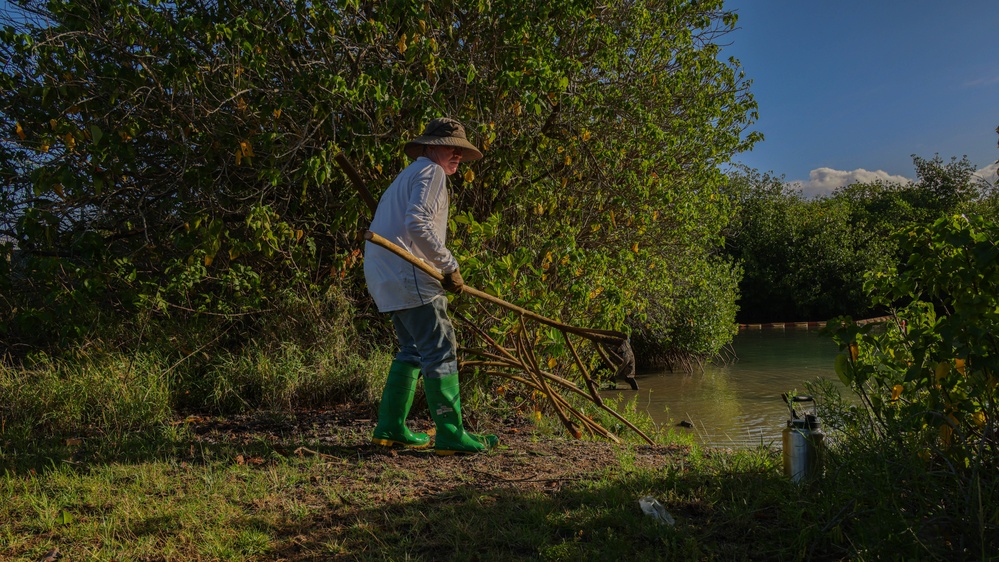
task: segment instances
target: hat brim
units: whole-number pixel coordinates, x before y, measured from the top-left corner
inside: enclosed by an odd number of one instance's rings
[[[405,153],[414,160],[423,154],[424,146],[447,146],[458,147],[462,149],[462,161],[474,161],[482,158],[483,154],[473,145],[465,139],[456,137],[420,136],[406,143],[404,147]]]

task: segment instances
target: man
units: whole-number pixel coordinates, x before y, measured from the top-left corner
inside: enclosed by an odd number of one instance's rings
[[[449,196],[446,177],[455,173],[461,161],[481,159],[482,153],[467,140],[462,125],[451,118],[437,118],[429,122],[422,135],[406,144],[403,150],[415,161],[402,171],[381,197],[370,229],[438,269],[444,276],[443,284],[387,250],[370,242],[365,247],[364,271],[368,289],[380,311],[390,314],[401,347],[391,366],[379,409],[378,423],[372,437],[372,443],[384,446],[400,445],[411,448],[426,448],[431,444],[427,434],[411,432],[405,424],[413,399],[418,378],[422,371],[428,404],[436,426],[435,452],[442,455],[483,452],[495,446],[499,440],[493,435],[477,435],[464,430],[461,416],[455,334],[448,316],[446,290],[461,293],[463,283],[456,260],[445,246],[449,207]]]

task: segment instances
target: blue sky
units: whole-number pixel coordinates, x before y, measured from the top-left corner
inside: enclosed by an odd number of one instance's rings
[[[800,181],[806,194],[821,193],[856,180],[914,178],[911,154],[929,159],[938,154],[946,160],[966,155],[976,167],[992,173],[998,156],[996,128],[999,124],[999,36],[996,25],[999,3],[994,0],[913,0],[906,2],[882,0],[728,0],[724,6],[739,13],[738,30],[726,37],[722,55],[738,58],[752,82],[760,116],[754,128],[767,137],[751,152],[737,156],[737,160],[761,171],[784,175],[788,181]]]

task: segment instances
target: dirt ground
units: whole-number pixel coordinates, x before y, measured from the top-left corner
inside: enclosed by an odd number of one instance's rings
[[[480,432],[494,432],[500,437],[500,446],[487,454],[452,456],[438,456],[430,449],[414,450],[376,446],[370,443],[370,434],[376,422],[368,408],[347,404],[332,410],[316,411],[300,411],[292,414],[213,418],[193,416],[186,420],[195,436],[195,442],[210,446],[226,446],[237,448],[263,444],[283,456],[315,456],[334,464],[351,465],[352,481],[378,480],[387,472],[405,473],[407,478],[397,480],[391,493],[401,497],[414,498],[446,492],[455,487],[480,484],[484,487],[508,486],[523,490],[533,489],[556,490],[565,482],[598,478],[600,474],[619,465],[622,450],[629,449],[629,464],[637,467],[661,467],[670,459],[674,460],[689,453],[689,449],[682,446],[619,445],[606,440],[576,440],[567,434],[560,436],[541,435],[527,420],[514,419],[474,428]],[[411,416],[409,424],[414,431],[434,432],[431,419]],[[261,456],[249,456],[236,461],[256,464],[270,461]]]

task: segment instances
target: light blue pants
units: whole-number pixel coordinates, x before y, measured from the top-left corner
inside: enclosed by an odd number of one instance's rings
[[[429,378],[442,378],[458,371],[456,348],[456,340],[452,324],[447,314],[447,298],[441,297],[418,307],[392,312],[392,319],[401,349],[396,355],[396,360],[419,366],[424,377]]]

